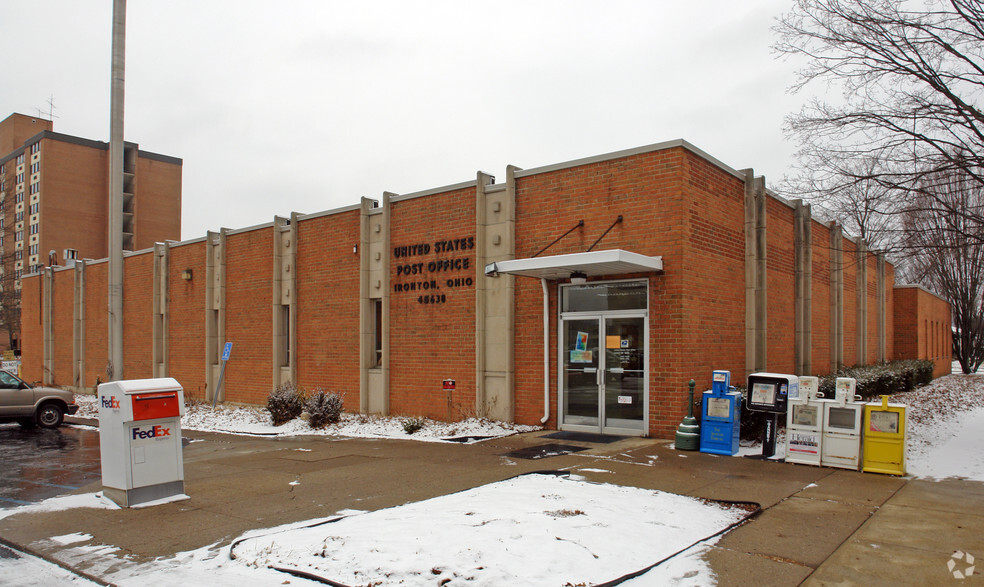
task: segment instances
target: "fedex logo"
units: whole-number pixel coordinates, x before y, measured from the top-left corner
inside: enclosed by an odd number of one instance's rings
[[[138,427],[134,427],[132,430],[132,439],[140,439],[157,438],[170,436],[170,429],[159,425],[155,425],[149,429],[142,429]]]
[[[120,409],[121,405],[119,400],[114,396],[109,397],[101,396],[101,407],[105,408],[114,409]]]

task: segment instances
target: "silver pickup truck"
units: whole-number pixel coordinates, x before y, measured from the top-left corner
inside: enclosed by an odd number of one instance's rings
[[[62,424],[65,414],[74,415],[78,409],[72,392],[48,387],[34,387],[6,371],[0,371],[0,422],[15,421],[25,427],[40,426],[44,428],[56,428]]]

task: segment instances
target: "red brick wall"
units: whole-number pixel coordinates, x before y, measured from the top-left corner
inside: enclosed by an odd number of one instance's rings
[[[72,270],[55,270],[53,277],[53,296],[52,313],[54,345],[52,349],[54,357],[53,371],[51,380],[54,385],[63,386],[73,386],[73,326],[74,274]]]
[[[43,331],[41,321],[41,307],[42,281],[39,276],[22,279],[21,300],[22,304],[21,323],[21,373],[24,379],[29,382],[43,380]]]
[[[85,359],[85,386],[94,387],[99,382],[104,382],[108,380],[106,372],[109,357],[108,352],[108,331],[109,327],[107,315],[108,299],[107,279],[108,271],[108,263],[102,262],[86,266],[85,273],[85,338],[86,342]]]
[[[48,265],[48,250],[54,250],[60,264],[64,248],[75,248],[79,253],[79,258],[103,258],[107,253],[107,198],[108,190],[107,177],[108,155],[107,151],[55,140],[42,140],[41,152],[40,245],[41,262]],[[27,206],[29,200],[29,194],[24,201]],[[13,242],[12,233],[8,231],[8,235]]]
[[[169,251],[168,292],[168,375],[180,382],[183,387],[186,398],[204,399],[206,370],[205,315],[206,254],[204,241],[200,240],[189,244],[171,247]],[[192,280],[183,280],[180,275],[186,270],[192,270]]]
[[[685,363],[677,379],[665,383],[667,396],[675,400],[667,421],[660,425],[664,438],[672,435],[686,411],[687,380],[695,378],[697,394],[711,387],[711,375],[714,370],[729,370],[735,383],[742,378],[745,370],[745,289],[744,260],[745,250],[744,227],[744,182],[687,151],[688,181],[685,185],[687,198],[690,203],[685,269],[678,277],[682,282],[684,307],[683,311],[687,318],[686,344],[680,356]],[[663,343],[667,352],[673,352],[671,339]],[[651,312],[651,321],[661,320],[659,314]]]
[[[796,373],[795,348],[795,243],[794,209],[770,196],[767,200],[767,297],[768,301],[767,316],[767,368],[770,372],[783,373]]]
[[[584,218],[586,224],[544,253],[553,255],[585,251],[620,213],[624,220],[604,238],[599,248],[620,248],[648,255],[663,255],[664,275],[649,277],[650,293],[650,433],[664,438],[672,434],[686,408],[686,382],[692,377],[709,381],[712,368],[743,369],[744,324],[718,323],[716,319],[732,312],[740,300],[740,315],[743,311],[743,217],[729,214],[723,201],[742,208],[743,182],[683,149],[673,149],[519,178],[517,182],[516,256],[525,257],[534,253]],[[542,292],[536,280],[516,278],[516,316],[517,422],[537,423],[542,413]],[[557,287],[552,285],[550,322],[551,390],[549,427],[557,424]],[[708,339],[734,351],[733,365],[711,365],[714,358],[699,351],[708,348]],[[689,212],[691,202],[698,208],[694,215]],[[698,307],[714,310],[703,316]]]
[[[476,381],[475,348],[475,200],[475,187],[393,202],[391,206],[390,325],[390,407],[393,414],[419,415],[453,420],[462,415],[474,415]],[[431,248],[428,253],[404,257],[395,257],[397,247],[426,243]],[[431,270],[431,264],[446,260],[461,260],[461,269]],[[432,283],[438,288],[421,291],[396,291],[412,283]],[[456,388],[450,398],[442,389],[443,379],[456,379]],[[449,240],[458,242],[458,250],[438,251],[438,244]],[[449,286],[446,281],[456,278],[471,281],[470,285]],[[413,273],[414,267],[423,272]]]
[[[360,253],[352,248],[360,242],[360,211],[355,210],[304,220],[298,223],[297,261],[297,376],[299,385],[309,390],[317,387],[342,394],[346,411],[358,413],[360,404],[359,337],[360,326],[359,287]]]
[[[921,288],[913,286],[901,286],[894,289],[895,303],[894,322],[898,329],[895,333],[894,342],[895,357],[899,359],[929,359],[934,361],[934,378],[950,373],[952,361],[952,332],[950,328],[951,320],[949,304],[937,296]]]
[[[153,378],[152,358],[153,354],[153,255],[152,251],[124,257],[124,278],[123,301],[124,318],[123,377],[127,379]]]
[[[854,366],[859,364],[856,333],[857,315],[857,302],[856,291],[858,279],[857,249],[856,243],[844,237],[843,241],[843,320],[844,324],[843,341],[844,352],[843,356],[844,366]]]
[[[831,315],[830,304],[832,293],[830,283],[830,231],[827,226],[816,221],[812,221],[811,231],[812,241],[812,275],[811,298],[811,339],[812,343],[811,356],[812,373],[820,375],[830,373],[831,350],[830,345]]]
[[[868,255],[866,262],[867,268],[867,286],[866,290],[867,296],[867,355],[865,359],[865,364],[878,363],[878,346],[879,338],[878,317],[877,272],[877,258],[873,255]]]
[[[181,198],[182,166],[145,157],[138,157],[134,201],[135,210],[134,219],[134,250],[153,247],[154,243],[169,240],[181,240]]]
[[[737,385],[745,369],[744,180],[686,149],[680,147],[519,176],[516,185],[516,255],[529,257],[583,219],[586,223],[543,254],[583,253],[621,214],[624,220],[608,233],[595,250],[618,248],[663,258],[664,274],[618,277],[647,279],[649,287],[649,435],[670,438],[686,411],[687,380],[694,378],[699,392],[709,387],[712,370],[729,369]],[[475,187],[469,187],[391,202],[390,299],[390,412],[454,420],[475,411]],[[301,220],[297,228],[297,364],[299,385],[308,389],[319,387],[343,393],[348,411],[359,410],[359,315],[360,217],[358,209]],[[228,401],[263,404],[271,387],[273,228],[269,226],[227,236],[226,340],[235,344],[224,383]],[[201,240],[170,248],[168,371],[184,385],[187,397],[205,397],[205,243]],[[794,371],[794,291],[793,210],[781,201],[768,199],[768,369],[783,372]],[[543,413],[543,294],[538,280],[518,277],[516,283],[515,364],[516,422],[538,424]],[[146,253],[126,258],[125,297],[126,377],[151,375],[153,254]],[[813,223],[813,372],[829,371],[830,294],[829,230],[817,222]],[[87,386],[106,378],[106,262],[88,266],[86,292]],[[844,267],[845,364],[855,365],[855,282],[857,274],[855,245],[845,238]],[[38,278],[25,279],[25,370],[41,374],[41,348],[37,301]],[[550,427],[557,426],[558,283],[549,288]],[[876,264],[868,259],[868,284],[857,284],[868,294],[869,361],[877,351]],[[925,352],[943,352],[942,317],[920,309],[928,334],[921,338]],[[71,349],[71,299],[58,296],[56,347]],[[71,357],[56,355],[57,378],[71,377]],[[423,254],[396,257],[399,247],[423,244],[431,247]],[[440,384],[446,377],[458,381],[449,402]],[[59,276],[59,291],[71,292],[71,271]],[[440,271],[431,263],[459,260],[459,267]],[[904,350],[897,339],[887,345],[892,357]],[[905,316],[905,306],[891,303],[888,309]],[[457,244],[448,251],[438,249],[446,240]],[[183,271],[192,270],[192,280],[180,279]]]
[[[272,306],[273,228],[269,227],[227,236],[226,264],[225,342],[233,342],[233,352],[226,366],[224,382],[225,398],[230,401],[258,404],[265,404],[271,390],[272,372]]]

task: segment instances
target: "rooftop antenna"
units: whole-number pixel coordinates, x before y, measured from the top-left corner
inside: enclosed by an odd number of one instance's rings
[[[53,111],[55,108],[53,95],[50,95],[46,101],[48,105],[47,113],[40,108],[37,108],[39,118],[43,118],[45,117],[50,121],[59,116],[53,115]]]

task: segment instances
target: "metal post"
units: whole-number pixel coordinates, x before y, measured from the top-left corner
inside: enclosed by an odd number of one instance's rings
[[[113,0],[111,95],[111,117],[109,177],[108,278],[109,359],[107,369],[107,376],[112,382],[123,378],[123,171],[124,147],[123,140],[125,69],[125,0]]]
[[[688,450],[693,451],[699,449],[700,433],[700,427],[693,415],[694,395],[695,382],[692,378],[688,383],[689,390],[688,397],[688,414],[679,425],[676,433],[675,446],[677,450]]]

